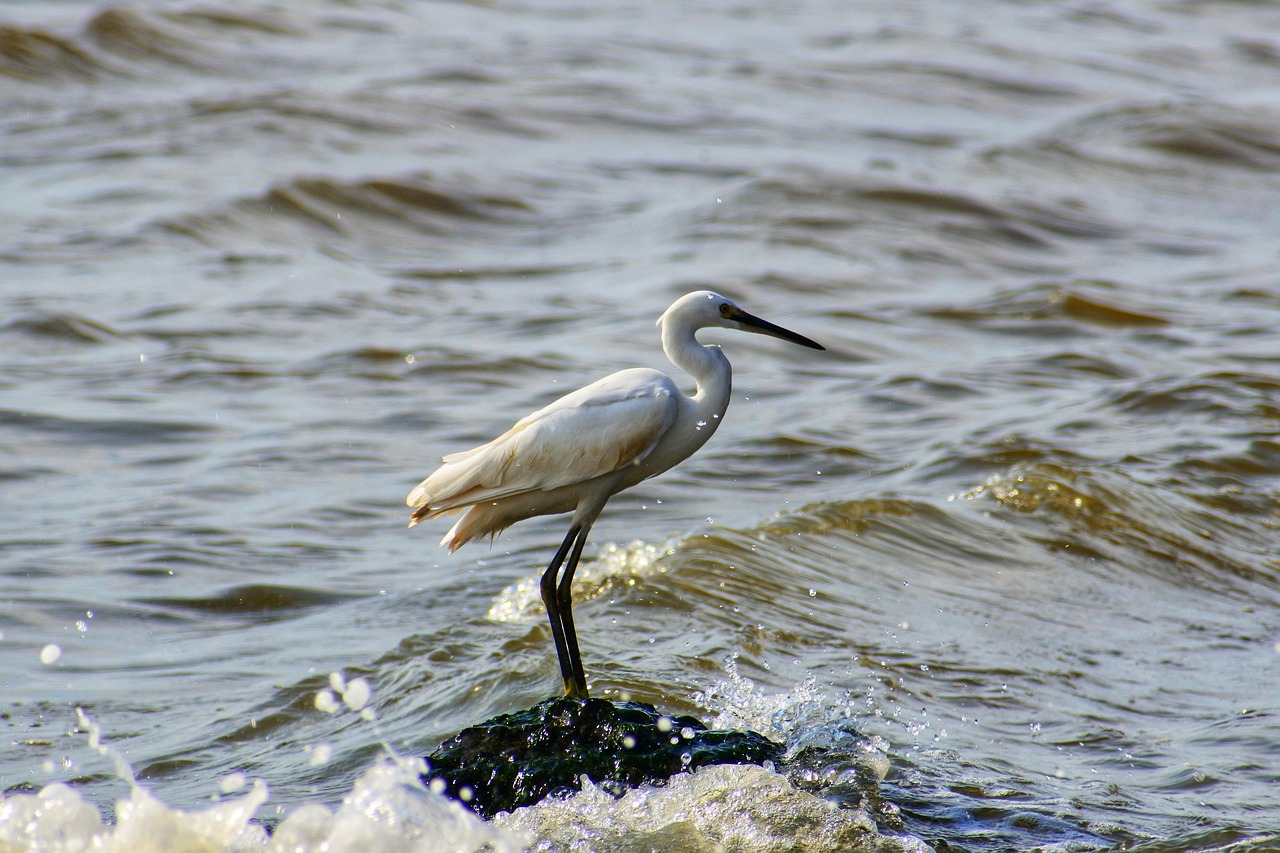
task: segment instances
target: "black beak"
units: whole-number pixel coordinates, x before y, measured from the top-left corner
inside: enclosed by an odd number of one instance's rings
[[[808,338],[757,317],[744,311],[739,310],[730,318],[742,324],[743,330],[771,336],[799,345],[818,350],[826,350],[823,346]]]

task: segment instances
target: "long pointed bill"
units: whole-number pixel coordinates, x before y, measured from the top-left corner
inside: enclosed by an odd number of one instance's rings
[[[729,318],[736,321],[742,325],[742,330],[772,336],[799,345],[818,350],[825,350],[825,347],[808,338],[757,317],[738,308]]]

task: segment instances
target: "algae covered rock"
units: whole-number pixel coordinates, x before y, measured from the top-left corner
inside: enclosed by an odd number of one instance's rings
[[[425,778],[484,817],[535,803],[550,795],[579,791],[584,777],[617,796],[638,785],[660,783],[679,773],[717,764],[761,764],[781,758],[783,746],[753,732],[710,730],[694,717],[661,715],[652,705],[635,702],[614,703],[599,699],[578,700],[566,697],[547,700],[523,711],[503,715],[466,729],[439,747],[428,759],[429,769]]]

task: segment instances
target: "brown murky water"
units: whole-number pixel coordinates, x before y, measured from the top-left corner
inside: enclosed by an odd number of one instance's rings
[[[822,354],[744,336],[718,336],[737,371],[727,423],[698,457],[614,500],[595,530],[575,612],[595,695],[632,697],[814,743],[851,716],[889,760],[882,793],[902,819],[880,830],[962,850],[1269,850],[1280,846],[1280,7],[1267,3],[426,3],[217,0],[190,4],[9,3],[0,8],[0,547],[3,686],[0,839],[22,850],[22,792],[46,790],[46,814],[68,822],[68,847],[97,830],[66,817],[85,802],[107,813],[130,789],[75,715],[81,706],[148,793],[180,810],[167,818],[190,832],[208,801],[265,782],[258,821],[361,798],[395,809],[394,786],[372,778],[384,745],[419,756],[465,725],[553,694],[559,677],[533,583],[564,531],[559,519],[529,522],[449,557],[434,546],[447,525],[407,530],[403,495],[445,454],[484,440],[557,395],[624,366],[666,366],[652,321],[681,292],[706,286],[829,346]],[[628,849],[646,835],[607,802],[586,796],[519,815],[514,824],[553,849]],[[367,681],[376,722],[315,705],[336,670]],[[430,849],[469,850],[501,828],[444,823]],[[721,783],[764,794],[780,777],[756,770]],[[654,793],[651,830],[682,819]],[[734,850],[775,849],[761,828]],[[142,837],[160,838],[159,818],[141,817]],[[710,817],[706,838],[731,836]]]

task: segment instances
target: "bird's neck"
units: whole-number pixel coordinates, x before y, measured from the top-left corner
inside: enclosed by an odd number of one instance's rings
[[[697,341],[694,335],[695,329],[676,323],[666,323],[662,328],[663,347],[669,359],[693,378],[697,386],[693,401],[704,419],[718,418],[727,408],[731,391],[731,365],[719,346],[704,346]]]

